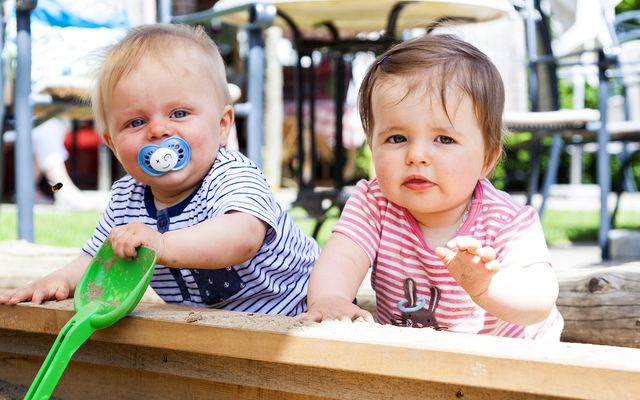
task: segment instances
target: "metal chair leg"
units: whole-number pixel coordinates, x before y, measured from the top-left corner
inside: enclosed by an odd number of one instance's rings
[[[530,172],[529,177],[529,181],[527,186],[526,203],[527,205],[531,205],[533,196],[538,190],[538,181],[540,174],[540,162],[541,144],[539,138],[534,137],[531,141],[530,150],[529,170]]]
[[[542,200],[538,212],[540,218],[542,218],[546,203],[549,194],[550,188],[556,181],[559,168],[561,152],[564,146],[563,140],[559,134],[553,134],[552,143],[550,150],[550,157],[548,166],[541,192]]]

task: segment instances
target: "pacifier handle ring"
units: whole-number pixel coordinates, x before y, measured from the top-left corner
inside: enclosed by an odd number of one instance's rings
[[[406,307],[406,304],[409,303],[409,300],[405,299],[399,301],[397,306],[400,311],[405,312],[415,312],[424,308],[426,304],[426,300],[425,297],[421,296],[417,296],[416,306],[412,307]]]

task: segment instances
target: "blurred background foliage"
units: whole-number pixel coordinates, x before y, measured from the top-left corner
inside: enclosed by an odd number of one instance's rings
[[[616,12],[619,13],[621,12],[640,9],[640,0],[622,0],[616,7]]]

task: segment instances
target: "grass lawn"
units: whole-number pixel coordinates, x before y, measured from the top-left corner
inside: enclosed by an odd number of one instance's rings
[[[35,242],[39,244],[80,248],[91,235],[102,213],[94,211],[82,212],[61,211],[51,209],[36,211],[34,215],[35,231]],[[596,242],[599,220],[598,211],[563,211],[548,209],[545,213],[543,220],[543,226],[547,241],[550,245],[577,242]],[[17,215],[14,207],[0,207],[0,240],[17,240]],[[290,215],[306,234],[311,235],[316,227],[316,221],[308,215],[304,209],[294,208],[289,211]],[[616,228],[635,229],[640,231],[640,212],[621,212],[617,217]],[[330,234],[331,228],[338,219],[338,209],[331,209],[327,214],[328,216],[318,231],[317,238],[320,245],[324,245]]]
[[[598,229],[599,225],[599,211],[573,211],[549,209],[545,211],[542,222],[546,240],[551,245],[556,244],[582,242],[597,242]],[[615,229],[627,229],[640,230],[640,212],[636,211],[618,212],[615,223]]]
[[[51,210],[37,210],[34,213],[34,241],[39,244],[63,247],[71,247],[80,248],[90,238],[102,212],[94,211],[85,211],[79,212]],[[0,206],[0,240],[17,240],[17,212],[15,207],[4,207]]]

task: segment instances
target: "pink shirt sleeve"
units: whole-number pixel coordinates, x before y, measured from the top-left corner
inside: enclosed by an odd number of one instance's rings
[[[357,184],[354,192],[350,197],[345,206],[338,222],[332,231],[343,234],[352,240],[363,249],[372,264],[376,258],[380,243],[381,229],[381,210],[380,203],[384,204],[385,202],[380,193],[370,181],[361,180]]]
[[[535,210],[531,207],[523,207],[511,222],[503,226],[499,231],[495,239],[498,260],[500,259],[503,267],[525,267],[539,263],[547,263],[552,266],[552,259],[545,240],[541,223]]]

